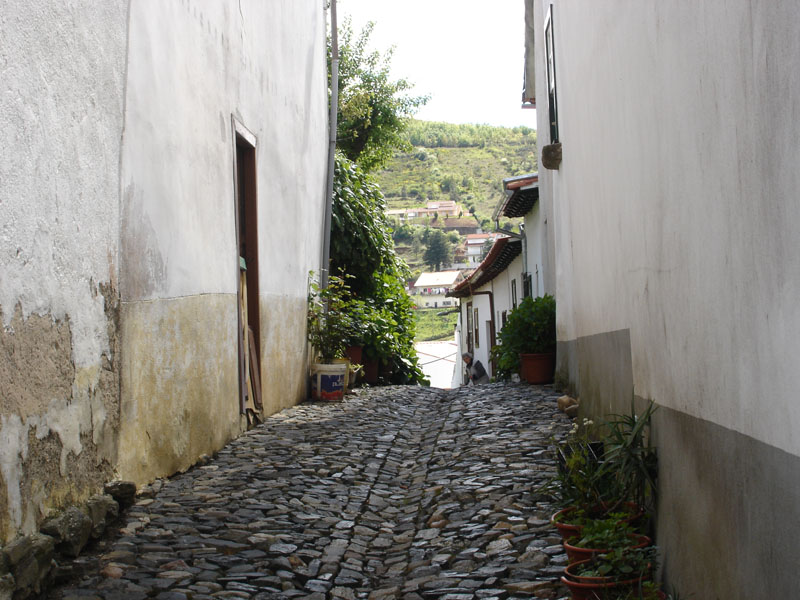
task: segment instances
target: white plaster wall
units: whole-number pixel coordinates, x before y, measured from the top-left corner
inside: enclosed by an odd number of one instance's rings
[[[18,302],[25,318],[32,312],[70,320],[75,365],[80,368],[96,365],[108,344],[102,296],[97,293],[98,283],[116,283],[117,271],[118,168],[125,64],[126,4],[122,2],[31,2],[5,0],[0,6],[0,141],[4,150],[0,155],[0,297],[4,326],[8,326]]]
[[[547,267],[545,263],[546,247],[548,240],[548,231],[545,221],[545,211],[541,210],[541,200],[535,203],[533,207],[524,217],[524,229],[526,238],[525,245],[525,251],[527,255],[527,269],[531,277],[531,292],[534,297],[542,296],[547,293],[554,293],[552,289],[547,289],[545,275]]]
[[[523,283],[522,279],[523,269],[523,260],[521,255],[513,260],[504,271],[479,290],[492,290],[494,297],[495,318],[496,324],[496,331],[498,335],[502,327],[502,321],[501,317],[503,311],[511,312],[512,308],[512,280],[516,280],[517,298],[517,305],[523,300]]]
[[[177,297],[207,293],[235,293],[238,275],[233,190],[231,114],[257,137],[259,217],[260,289],[262,296],[305,297],[308,269],[318,267],[326,145],[327,114],[325,107],[325,14],[316,1],[165,2],[133,1],[131,12],[131,54],[122,173],[124,204],[122,235],[124,248],[144,258],[141,262],[126,264],[121,275],[124,301]]]
[[[116,287],[117,269],[119,155],[125,68],[127,2],[78,2],[6,0],[0,3],[0,153],[0,302],[5,333],[13,337],[12,318],[19,307],[23,320],[34,314],[69,324],[70,347],[59,349],[75,367],[71,393],[39,399],[44,410],[16,406],[13,390],[3,389],[1,406],[12,406],[21,414],[0,414],[0,471],[6,491],[10,525],[5,533],[35,531],[47,497],[24,498],[19,490],[26,474],[23,464],[29,457],[29,434],[33,429],[39,441],[52,433],[60,444],[60,476],[66,480],[70,474],[66,470],[67,457],[81,456],[87,436],[97,444],[108,415],[97,391],[101,374],[102,355],[109,352],[108,323],[100,286]]]
[[[695,4],[610,2],[555,2],[557,69],[563,162],[559,171],[542,173],[542,190],[552,189],[555,209],[560,340],[630,328],[635,392],[675,409],[737,431],[796,455],[800,454],[800,405],[796,401],[800,372],[796,367],[800,334],[800,263],[797,259],[800,179],[800,35],[800,4],[790,0],[756,3],[744,0],[718,0]],[[543,69],[539,69],[540,144],[546,144]]]
[[[479,318],[479,345],[475,345],[474,350],[474,359],[481,361],[485,368],[489,371],[489,350],[490,346],[487,338],[486,325],[486,321],[491,318],[490,303],[488,295],[478,295],[461,299],[461,327],[462,353],[467,351],[467,332],[466,328],[467,320],[466,314],[467,310],[467,303],[472,302],[472,309],[474,317],[474,310],[478,308]],[[473,320],[473,342],[475,323]]]

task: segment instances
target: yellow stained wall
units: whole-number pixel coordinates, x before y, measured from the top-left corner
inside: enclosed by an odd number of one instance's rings
[[[216,451],[242,431],[244,423],[239,411],[237,367],[238,361],[236,296],[232,294],[205,294],[177,298],[123,303],[121,309],[121,338],[123,350],[121,381],[121,404],[118,475],[140,484],[187,469],[202,455]]]
[[[284,295],[262,295],[260,304],[261,334],[260,368],[264,409],[264,414],[269,415],[296,404],[306,399],[307,372],[306,309],[306,297],[291,297]]]

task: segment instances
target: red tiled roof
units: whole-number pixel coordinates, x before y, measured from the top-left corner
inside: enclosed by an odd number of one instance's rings
[[[504,189],[513,193],[504,201],[499,213],[507,217],[521,217],[528,213],[533,207],[539,196],[538,183],[538,173],[532,174],[528,177],[504,181]]]

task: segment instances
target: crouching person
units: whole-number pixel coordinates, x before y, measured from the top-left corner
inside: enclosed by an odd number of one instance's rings
[[[490,380],[489,376],[481,362],[473,360],[473,354],[469,352],[462,353],[462,358],[465,362],[468,380],[474,385],[488,383]]]

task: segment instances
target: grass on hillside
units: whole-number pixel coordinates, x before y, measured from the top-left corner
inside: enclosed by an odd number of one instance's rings
[[[458,313],[453,313],[442,316],[437,314],[447,309],[439,308],[432,309],[418,309],[414,311],[416,324],[416,329],[415,342],[425,341],[446,340],[453,339],[454,331],[458,317]]]
[[[387,200],[389,208],[408,208],[425,205],[428,201],[443,200],[454,200],[462,206],[466,215],[473,207],[480,222],[488,219],[503,194],[502,179],[535,171],[537,167],[535,131],[525,128],[509,128],[482,126],[458,125],[413,121],[410,130],[410,140],[417,145],[412,152],[396,154],[383,170],[376,173],[376,178]]]

